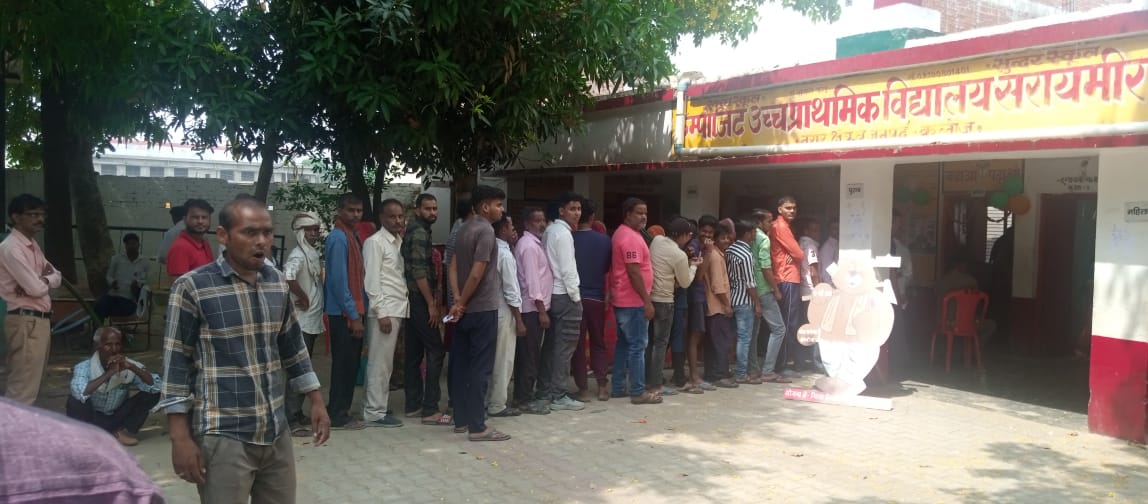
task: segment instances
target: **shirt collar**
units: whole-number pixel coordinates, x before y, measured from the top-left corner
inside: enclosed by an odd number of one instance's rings
[[[529,231],[523,234],[522,238],[529,242],[534,243],[541,244],[541,239]]]
[[[509,251],[510,249],[509,243],[504,240],[500,238],[496,238],[496,242],[499,248],[502,249]]]
[[[383,233],[383,237],[391,244],[402,241],[398,236],[388,230],[384,227],[380,227],[379,232]]]
[[[219,266],[221,275],[226,278],[233,276],[238,279],[245,282],[230,265],[225,258],[225,254],[220,254],[215,261],[218,266]],[[270,274],[269,270],[273,270],[273,268],[264,262],[256,278],[256,284],[266,280]]]
[[[21,246],[32,248],[35,244],[35,242],[23,233],[15,229],[10,230],[10,235],[14,237]]]
[[[554,221],[551,225],[558,225],[562,227],[564,229],[568,231],[572,231],[570,226],[566,221],[559,219]]]
[[[429,231],[431,230],[432,224],[428,221],[419,216],[416,216],[416,222],[424,228]]]

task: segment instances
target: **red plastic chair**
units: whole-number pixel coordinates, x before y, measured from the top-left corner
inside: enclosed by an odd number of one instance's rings
[[[936,342],[938,334],[944,334],[947,341],[945,363],[945,371],[949,373],[951,366],[951,356],[954,337],[965,338],[965,366],[969,368],[971,357],[975,356],[978,369],[982,368],[979,337],[979,331],[985,318],[989,301],[986,293],[976,290],[962,290],[949,293],[943,299],[938,327],[933,335],[930,353],[930,366],[934,361]]]

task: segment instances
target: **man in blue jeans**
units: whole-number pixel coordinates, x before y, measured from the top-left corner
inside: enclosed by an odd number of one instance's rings
[[[612,237],[612,267],[610,273],[610,286],[618,333],[613,370],[612,397],[630,396],[632,404],[658,404],[662,402],[662,396],[645,390],[645,352],[648,342],[649,321],[653,319],[655,311],[650,295],[653,282],[653,270],[649,248],[640,232],[645,227],[647,219],[647,205],[641,199],[629,198],[623,202],[624,221]],[[630,377],[628,395],[626,387],[627,369]]]
[[[730,285],[730,297],[733,310],[737,336],[735,376],[736,382],[740,384],[762,384],[760,378],[751,378],[747,376],[749,352],[756,319],[762,312],[757,293],[757,286],[754,273],[755,263],[750,245],[754,238],[756,225],[748,220],[742,219],[735,223],[736,241],[728,247],[725,253]]]
[[[786,327],[779,304],[783,297],[774,274],[771,256],[771,244],[768,234],[774,218],[769,210],[755,210],[752,217],[758,224],[753,248],[755,261],[755,278],[758,288],[760,306],[762,307],[761,322],[769,336],[765,346],[765,356],[758,362],[754,363],[755,350],[751,344],[750,373],[760,372],[763,382],[788,383],[792,381],[778,373],[776,364],[786,333]]]
[[[475,213],[462,225],[455,242],[455,252],[449,272],[454,303],[448,316],[457,324],[451,349],[449,378],[452,382],[455,433],[467,432],[469,441],[509,441],[510,436],[487,426],[485,402],[493,370],[497,340],[498,310],[501,297],[501,278],[497,267],[498,248],[492,224],[503,217],[505,193],[501,189],[480,185],[473,189],[470,200]]]

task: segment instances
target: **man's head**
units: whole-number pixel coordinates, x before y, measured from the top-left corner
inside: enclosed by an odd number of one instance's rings
[[[722,225],[718,225],[714,227],[713,238],[714,245],[723,252],[731,245],[734,240],[733,236],[733,231]]]
[[[795,198],[791,196],[783,196],[778,200],[777,211],[778,216],[784,219],[788,222],[792,222],[796,218],[797,212],[797,202]]]
[[[666,236],[674,240],[679,247],[685,247],[689,242],[693,236],[693,232],[692,227],[688,220],[680,216],[671,219],[665,227]]]
[[[29,237],[33,236],[43,230],[46,213],[45,205],[42,200],[29,194],[20,194],[11,201],[8,208],[8,216],[13,225],[13,229]]]
[[[378,217],[382,227],[394,235],[398,236],[404,230],[406,223],[405,210],[401,202],[396,199],[390,198],[381,202],[378,211]]]
[[[315,246],[318,242],[320,234],[320,224],[319,220],[310,214],[306,213],[298,213],[293,219],[291,226],[297,237],[298,237],[301,230],[303,239],[308,244]]]
[[[140,237],[134,233],[128,233],[123,236],[122,241],[124,248],[124,252],[130,257],[134,258],[138,256],[140,248]]]
[[[795,231],[799,237],[803,236],[811,238],[816,241],[821,242],[821,229],[820,224],[816,219],[808,218],[806,219],[800,219],[795,222]]]
[[[596,218],[596,207],[594,201],[588,198],[584,198],[581,203],[581,215],[578,227],[580,229],[591,229]]]
[[[202,236],[209,230],[214,209],[208,202],[202,199],[193,198],[186,201],[183,206],[185,210],[184,222],[188,233],[197,236]]]
[[[362,199],[353,193],[344,193],[338,198],[336,216],[338,221],[348,228],[353,229],[358,225],[362,218],[364,210],[364,205]]]
[[[698,219],[697,226],[698,228],[697,233],[699,238],[713,240],[715,230],[719,226],[717,218],[711,215],[703,215]]]
[[[839,239],[839,221],[835,219],[830,220],[827,226],[827,231],[828,237],[835,239]]]
[[[573,192],[565,192],[556,200],[558,207],[558,218],[564,221],[573,229],[577,228],[582,216],[583,210],[582,204],[583,196]]]
[[[753,210],[751,217],[752,220],[757,223],[757,227],[763,231],[768,232],[773,220],[773,212],[767,209],[758,208]]]
[[[430,224],[436,223],[438,210],[437,199],[434,195],[427,193],[421,193],[416,197],[414,205],[415,213],[417,218]]]
[[[758,223],[751,218],[744,218],[735,221],[735,235],[738,240],[748,243],[753,243],[758,227]]]
[[[228,261],[238,273],[252,273],[260,271],[271,250],[274,230],[270,214],[266,208],[259,200],[252,198],[237,198],[224,205],[219,216],[219,225],[216,232],[218,242],[226,248],[225,254]]]
[[[496,237],[506,242],[513,247],[517,241],[518,235],[510,215],[505,213],[501,219],[493,223],[493,226]]]
[[[640,230],[646,227],[648,217],[647,212],[647,205],[642,199],[631,197],[623,201],[623,224],[635,230]]]
[[[93,341],[99,355],[102,364],[106,364],[110,358],[123,353],[122,336],[120,330],[114,327],[107,326],[98,328],[93,335]]]
[[[175,206],[170,208],[169,213],[173,226],[184,220],[186,213],[186,208],[182,206]]]
[[[545,213],[541,208],[535,207],[526,207],[523,211],[522,225],[525,231],[537,237],[541,237],[545,231],[546,223],[546,218]]]
[[[474,208],[469,197],[460,197],[457,202],[455,208],[455,212],[457,219],[465,221],[474,213]]]
[[[480,217],[492,224],[504,216],[504,206],[505,194],[503,190],[495,187],[484,185],[478,185],[472,190],[470,200],[475,213]]]

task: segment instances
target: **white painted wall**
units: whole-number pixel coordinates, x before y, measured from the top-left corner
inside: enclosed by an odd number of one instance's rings
[[[890,233],[893,205],[894,164],[896,160],[892,158],[882,159],[848,160],[841,163],[840,172],[840,189],[841,207],[839,219],[840,225],[840,257],[851,256],[865,258],[889,253]],[[856,188],[859,183],[861,191],[861,197],[850,197],[850,188]]]
[[[681,171],[681,215],[688,216],[695,219],[702,215],[719,215],[720,202],[721,172],[716,170],[707,170],[696,169]]]
[[[1148,155],[1148,147],[1124,149],[1108,149],[1101,151],[1099,159],[1099,178],[1095,284],[1093,310],[1093,334],[1114,338],[1148,342],[1148,252],[1148,222],[1126,222],[1125,203],[1148,201],[1148,172],[1143,168]]]
[[[673,102],[660,102],[647,105],[617,109],[588,115],[584,131],[579,133],[564,135],[529,148],[521,154],[518,165],[509,168],[548,168],[552,166],[566,167],[669,160],[671,153],[672,114]]]
[[[1015,242],[1013,274],[1013,297],[1031,298],[1035,296],[1038,268],[1038,254],[1040,218],[1040,203],[1042,194],[1060,194],[1071,192],[1066,183],[1060,181],[1066,177],[1077,177],[1083,174],[1094,178],[1098,173],[1098,159],[1093,157],[1027,159],[1025,163],[1024,178],[1024,189],[1032,203],[1032,208],[1028,213],[1014,217],[1015,221]],[[1095,186],[1076,192],[1096,192]]]

